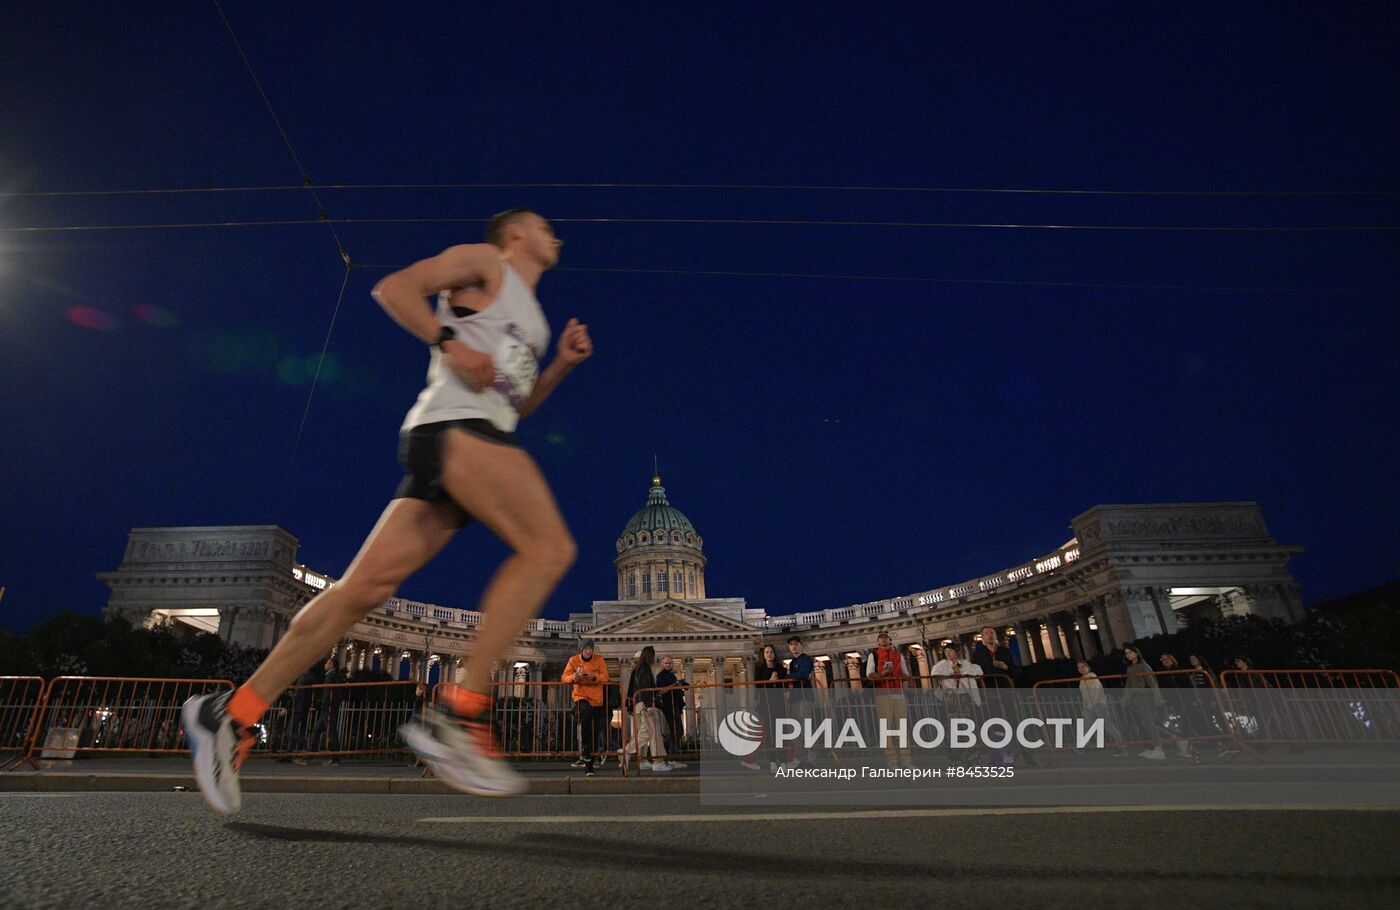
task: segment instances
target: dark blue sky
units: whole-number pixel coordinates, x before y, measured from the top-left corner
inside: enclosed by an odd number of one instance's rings
[[[565,259],[538,289],[555,331],[573,314],[589,322],[598,352],[519,433],[548,474],[580,544],[581,560],[545,611],[557,617],[614,594],[614,538],[644,498],[654,452],[672,500],[706,537],[709,592],[784,614],[924,590],[1012,565],[1064,543],[1070,517],[1097,503],[1257,499],[1276,539],[1308,548],[1293,566],[1308,601],[1392,579],[1400,559],[1400,357],[1400,177],[1396,8],[1378,4],[1202,5],[1166,9],[898,4],[769,7],[665,4],[623,16],[611,5],[252,4],[227,0],[224,8],[303,166],[317,184],[654,183],[1150,191],[1329,192],[1325,195],[1112,195],[775,189],[321,189],[333,219],[479,219],[513,204],[554,217]],[[97,612],[107,597],[93,573],[117,567],[131,526],[279,523],[300,537],[302,562],[338,575],[397,484],[396,429],[422,383],[427,354],[368,298],[382,270],[480,236],[481,223],[342,223],[337,229],[354,263],[299,449],[287,468],[345,268],[326,225],[35,233],[18,227],[309,220],[318,212],[305,190],[169,195],[0,198],[1,580],[0,626],[23,627],[63,607]],[[212,2],[184,4],[10,4],[0,67],[0,189],[4,194],[151,188],[295,186],[301,177]],[[407,597],[470,608],[502,549],[474,528],[402,590]],[[1387,231],[1152,231],[570,221],[585,218],[1230,227],[1379,227]],[[713,271],[949,279],[961,282],[714,276]]]

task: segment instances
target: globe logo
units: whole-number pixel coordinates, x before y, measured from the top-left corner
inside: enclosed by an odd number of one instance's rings
[[[718,726],[717,737],[722,747],[733,756],[742,757],[752,754],[762,740],[762,724],[759,718],[751,712],[742,709],[731,712]]]

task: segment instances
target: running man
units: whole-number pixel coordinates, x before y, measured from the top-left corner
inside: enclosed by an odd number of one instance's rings
[[[229,815],[241,807],[238,770],[254,746],[252,726],[306,668],[323,659],[353,625],[393,595],[401,583],[428,562],[473,518],[481,522],[513,550],[485,589],[480,604],[482,618],[462,684],[443,684],[437,706],[400,732],[442,781],[461,791],[488,797],[523,793],[527,783],[501,758],[490,729],[490,670],[573,564],[577,550],[544,477],[513,434],[519,418],[531,414],[593,349],[586,325],[570,318],[560,337],[555,358],[541,373],[538,364],[547,351],[551,332],[534,292],[543,272],[557,264],[562,243],[542,216],[525,209],[511,209],[491,219],[484,244],[459,245],[383,278],[373,290],[374,298],[398,324],[431,348],[427,386],[407,415],[400,432],[400,457],[408,473],[341,580],[311,600],[295,617],[284,636],[249,681],[234,692],[191,698],[182,713],[201,791],[213,810]],[[435,311],[423,303],[436,294]]]

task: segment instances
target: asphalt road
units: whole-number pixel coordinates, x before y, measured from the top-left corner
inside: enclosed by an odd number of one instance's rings
[[[1400,881],[1400,811],[1323,810],[1265,811],[916,810],[847,814],[839,810],[703,806],[695,796],[539,796],[493,802],[460,796],[250,794],[236,822],[213,817],[194,793],[0,793],[0,907],[211,907],[268,908],[449,907],[614,908],[795,906],[820,908],[894,906],[1086,908],[1176,906],[1393,908]]]

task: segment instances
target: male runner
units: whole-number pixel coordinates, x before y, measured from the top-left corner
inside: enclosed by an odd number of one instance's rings
[[[575,561],[576,547],[541,472],[512,435],[519,418],[530,414],[593,349],[586,326],[571,318],[559,338],[556,356],[542,373],[537,367],[548,346],[550,330],[533,292],[543,272],[557,263],[562,244],[544,218],[526,209],[511,209],[492,218],[484,244],[459,245],[383,278],[372,294],[398,324],[431,347],[427,385],[401,426],[400,455],[408,474],[343,577],[307,604],[254,675],[235,692],[191,698],[182,714],[200,788],[211,808],[229,815],[241,806],[238,769],[255,744],[250,728],[305,668],[324,658],[354,624],[394,594],[399,585],[432,558],[474,517],[513,549],[483,592],[480,608],[483,615],[462,685],[442,685],[437,707],[400,732],[441,779],[458,790],[488,797],[523,793],[527,784],[500,756],[490,729],[490,670]],[[435,312],[422,304],[431,295],[437,295]]]

